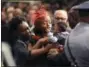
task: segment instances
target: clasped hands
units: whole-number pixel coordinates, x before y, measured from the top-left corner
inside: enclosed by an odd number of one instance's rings
[[[61,45],[58,47],[57,48],[55,44],[49,44],[48,39],[48,37],[43,37],[45,38],[41,38],[39,41],[41,45],[44,44],[48,44],[43,48],[47,48],[48,50],[48,56],[47,57],[51,58],[56,56],[56,55],[61,53],[63,50],[63,45]]]

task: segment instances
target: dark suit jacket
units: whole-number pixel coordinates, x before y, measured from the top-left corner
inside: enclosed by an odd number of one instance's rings
[[[30,51],[27,50],[27,46],[29,45],[25,44],[27,43],[23,41],[18,39],[15,44],[13,48],[14,56],[18,67],[19,64],[21,66],[25,65],[29,57],[30,59],[31,55]]]

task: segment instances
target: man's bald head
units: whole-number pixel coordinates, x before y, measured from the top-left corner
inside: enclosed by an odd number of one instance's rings
[[[68,15],[66,10],[56,10],[54,13],[54,18],[60,22],[67,22],[68,18]]]

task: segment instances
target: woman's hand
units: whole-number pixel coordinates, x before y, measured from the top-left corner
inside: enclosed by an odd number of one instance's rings
[[[48,42],[48,37],[45,37],[38,40],[39,43],[43,43],[43,44]]]
[[[49,50],[47,58],[48,56],[48,58],[52,58],[57,57],[55,56],[62,53],[64,49],[63,50],[63,45],[59,45],[59,46],[52,48]]]
[[[51,49],[50,49],[48,53],[48,57],[55,57],[58,53],[59,55],[58,49],[57,48],[53,48]]]
[[[48,43],[48,38],[47,37],[39,39],[33,47],[33,49],[37,49],[41,46],[43,46],[43,45]]]

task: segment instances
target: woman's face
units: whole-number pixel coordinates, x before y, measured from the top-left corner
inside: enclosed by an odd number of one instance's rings
[[[47,19],[43,17],[44,18],[41,18],[37,19],[36,23],[35,24],[35,28],[41,32],[46,33],[49,28],[48,27],[48,20]]]
[[[49,20],[45,19],[41,26],[41,27],[46,28],[48,27],[48,21]]]
[[[40,28],[46,31],[48,31],[49,27],[48,26],[49,20],[46,18],[45,18],[40,27],[42,27]]]
[[[28,26],[27,22],[25,22],[23,21],[19,26],[19,30],[20,34],[26,37],[30,36],[29,24]]]

